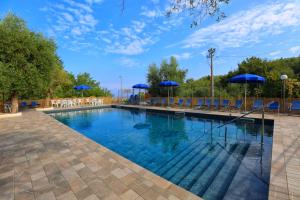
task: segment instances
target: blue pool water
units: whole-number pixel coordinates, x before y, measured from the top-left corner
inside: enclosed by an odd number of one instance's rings
[[[268,193],[271,158],[273,125],[265,125],[264,145],[260,144],[261,125],[248,121],[240,122],[227,125],[227,134],[225,143],[225,127],[215,128],[225,122],[218,119],[214,119],[179,116],[172,114],[159,113],[112,108],[103,108],[90,110],[55,113],[49,114],[58,120],[91,139],[172,182],[207,200],[226,199],[268,199]]]

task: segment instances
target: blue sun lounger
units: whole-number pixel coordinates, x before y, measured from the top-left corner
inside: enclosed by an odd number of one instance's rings
[[[162,98],[161,101],[161,106],[166,106],[167,104],[166,98]]]
[[[290,111],[300,111],[300,101],[299,100],[295,100],[293,101],[292,102],[290,107]]]
[[[203,105],[203,99],[198,99],[198,101],[195,107],[195,109],[201,109],[201,108]]]
[[[243,106],[243,101],[241,100],[236,100],[235,103],[231,108],[238,110],[241,110],[242,104]]]
[[[263,106],[263,100],[257,99],[259,100],[255,100],[253,104],[252,109],[253,110],[261,109]]]
[[[177,105],[180,107],[184,106],[183,105],[184,100],[183,100],[181,97],[178,101]]]
[[[206,109],[210,109],[211,105],[211,99],[206,99],[205,104],[204,106],[208,108]]]
[[[225,98],[222,102],[222,103],[221,107],[225,110],[230,108],[230,100],[226,99]]]
[[[272,102],[268,104],[267,109],[271,111],[277,111],[279,114],[280,104],[277,102]]]
[[[174,105],[174,98],[170,98],[169,105],[172,106]]]
[[[191,107],[191,101],[192,103],[191,99],[187,99],[186,102],[185,106],[187,107]]]
[[[39,106],[40,104],[34,101],[32,101],[30,105],[31,108],[34,108]]]
[[[214,102],[214,109],[217,110],[219,109],[219,100],[215,99]]]

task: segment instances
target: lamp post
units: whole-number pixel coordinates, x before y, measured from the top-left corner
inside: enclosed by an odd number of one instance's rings
[[[285,103],[286,100],[285,99],[286,81],[288,78],[288,76],[284,74],[285,75],[281,75],[280,79],[282,80],[283,84],[283,92],[282,90],[283,98],[283,112],[285,112],[286,102]]]
[[[120,80],[120,98],[122,101],[123,95],[123,85],[122,76],[119,76]]]

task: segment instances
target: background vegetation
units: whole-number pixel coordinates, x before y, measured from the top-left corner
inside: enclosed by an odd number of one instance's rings
[[[255,74],[265,77],[267,79],[266,83],[261,85],[253,84],[248,84],[248,94],[246,95],[253,96],[276,97],[281,97],[282,83],[279,77],[283,74],[287,74],[289,78],[287,82],[287,93],[289,97],[300,97],[300,57],[287,58],[283,58],[272,60],[263,59],[255,57],[250,57],[240,63],[237,69],[228,73],[225,75],[215,76],[215,96],[230,97],[240,97],[244,95],[244,86],[240,84],[231,84],[227,81],[232,77],[238,74],[248,73]],[[175,95],[180,96],[196,96],[201,97],[206,96],[210,96],[210,76],[206,76],[199,79],[185,79],[187,70],[181,70],[177,63],[176,58],[172,57],[169,64],[164,60],[159,67],[155,64],[149,65],[147,76],[148,83],[151,87],[149,91],[152,96],[166,96],[166,92],[157,86],[161,80],[174,80],[180,83],[181,87],[175,90]]]

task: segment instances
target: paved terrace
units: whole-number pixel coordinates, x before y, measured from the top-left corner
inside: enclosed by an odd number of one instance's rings
[[[90,200],[97,199],[156,199],[160,200],[167,199],[201,199],[183,189],[182,189],[96,143],[83,136],[43,113],[34,111],[25,112],[21,117],[0,120],[0,199],[58,199],[86,199]],[[266,115],[266,118],[274,119],[274,128],[271,175],[269,199],[300,199],[300,117]],[[211,111],[204,113],[223,115],[228,115],[228,113]],[[172,109],[176,111],[203,112],[194,110]],[[250,116],[259,118],[262,116],[254,114]],[[232,115],[241,115],[234,112]],[[158,107],[154,109],[165,109]]]
[[[126,200],[144,200],[152,199],[163,200],[167,199],[172,200],[196,200],[200,198],[185,190],[167,181],[96,143],[76,132],[49,116],[41,112],[35,111],[26,111],[22,116],[13,118],[0,119],[0,199],[7,200],[13,199],[18,200],[96,200],[100,199],[111,200],[119,199]]]

